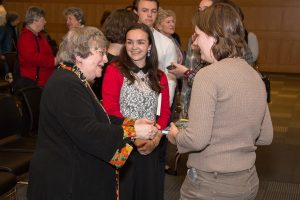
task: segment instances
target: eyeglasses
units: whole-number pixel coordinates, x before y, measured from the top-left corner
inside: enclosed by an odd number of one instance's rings
[[[105,56],[106,55],[107,57],[107,50],[105,49],[100,50],[102,49],[95,49],[95,51],[99,53],[101,56]]]

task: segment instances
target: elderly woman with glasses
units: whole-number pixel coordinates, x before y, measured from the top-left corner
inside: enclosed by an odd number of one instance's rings
[[[106,39],[101,31],[93,27],[83,27],[70,30],[61,43],[58,55],[59,67],[52,75],[43,91],[40,108],[40,118],[39,135],[36,150],[31,163],[29,176],[28,199],[70,199],[74,200],[87,199],[91,200],[102,199],[118,199],[118,168],[122,167],[133,150],[133,139],[150,139],[156,136],[157,129],[154,125],[153,121],[145,119],[121,118],[109,116],[92,91],[89,84],[94,79],[101,76],[102,67],[107,60],[106,51]]]

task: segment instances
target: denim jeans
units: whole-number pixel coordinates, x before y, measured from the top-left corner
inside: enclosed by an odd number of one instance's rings
[[[259,186],[259,181],[256,170],[255,165],[252,168],[238,172],[226,173],[210,172],[206,172],[193,168],[189,169],[183,184],[181,188],[181,195],[180,200],[254,200],[257,194]]]

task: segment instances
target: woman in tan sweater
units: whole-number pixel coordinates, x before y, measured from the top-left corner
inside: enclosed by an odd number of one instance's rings
[[[268,145],[272,142],[273,132],[271,119],[266,99],[266,92],[264,84],[255,70],[242,58],[245,52],[244,28],[237,12],[228,4],[217,3],[204,11],[197,13],[194,20],[197,37],[194,44],[199,46],[201,53],[201,58],[212,64],[199,71],[194,80],[189,111],[189,123],[187,128],[179,130],[172,123],[168,137],[169,141],[177,145],[179,153],[189,153],[187,165],[189,169],[181,190],[181,200],[190,199],[255,199],[258,190],[259,182],[255,168],[256,150],[256,145]]]

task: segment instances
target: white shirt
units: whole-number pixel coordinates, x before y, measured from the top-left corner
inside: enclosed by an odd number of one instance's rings
[[[258,40],[256,36],[253,32],[248,32],[248,45],[251,51],[253,59],[253,63],[255,63],[258,57],[259,53],[259,47]]]
[[[169,88],[170,98],[170,107],[172,103],[175,93],[176,84],[177,84],[176,76],[168,72],[167,68],[166,67],[170,65],[172,62],[177,63],[177,59],[176,48],[172,40],[170,39],[166,36],[154,29],[153,34],[157,51],[159,64],[159,67],[167,76]]]

